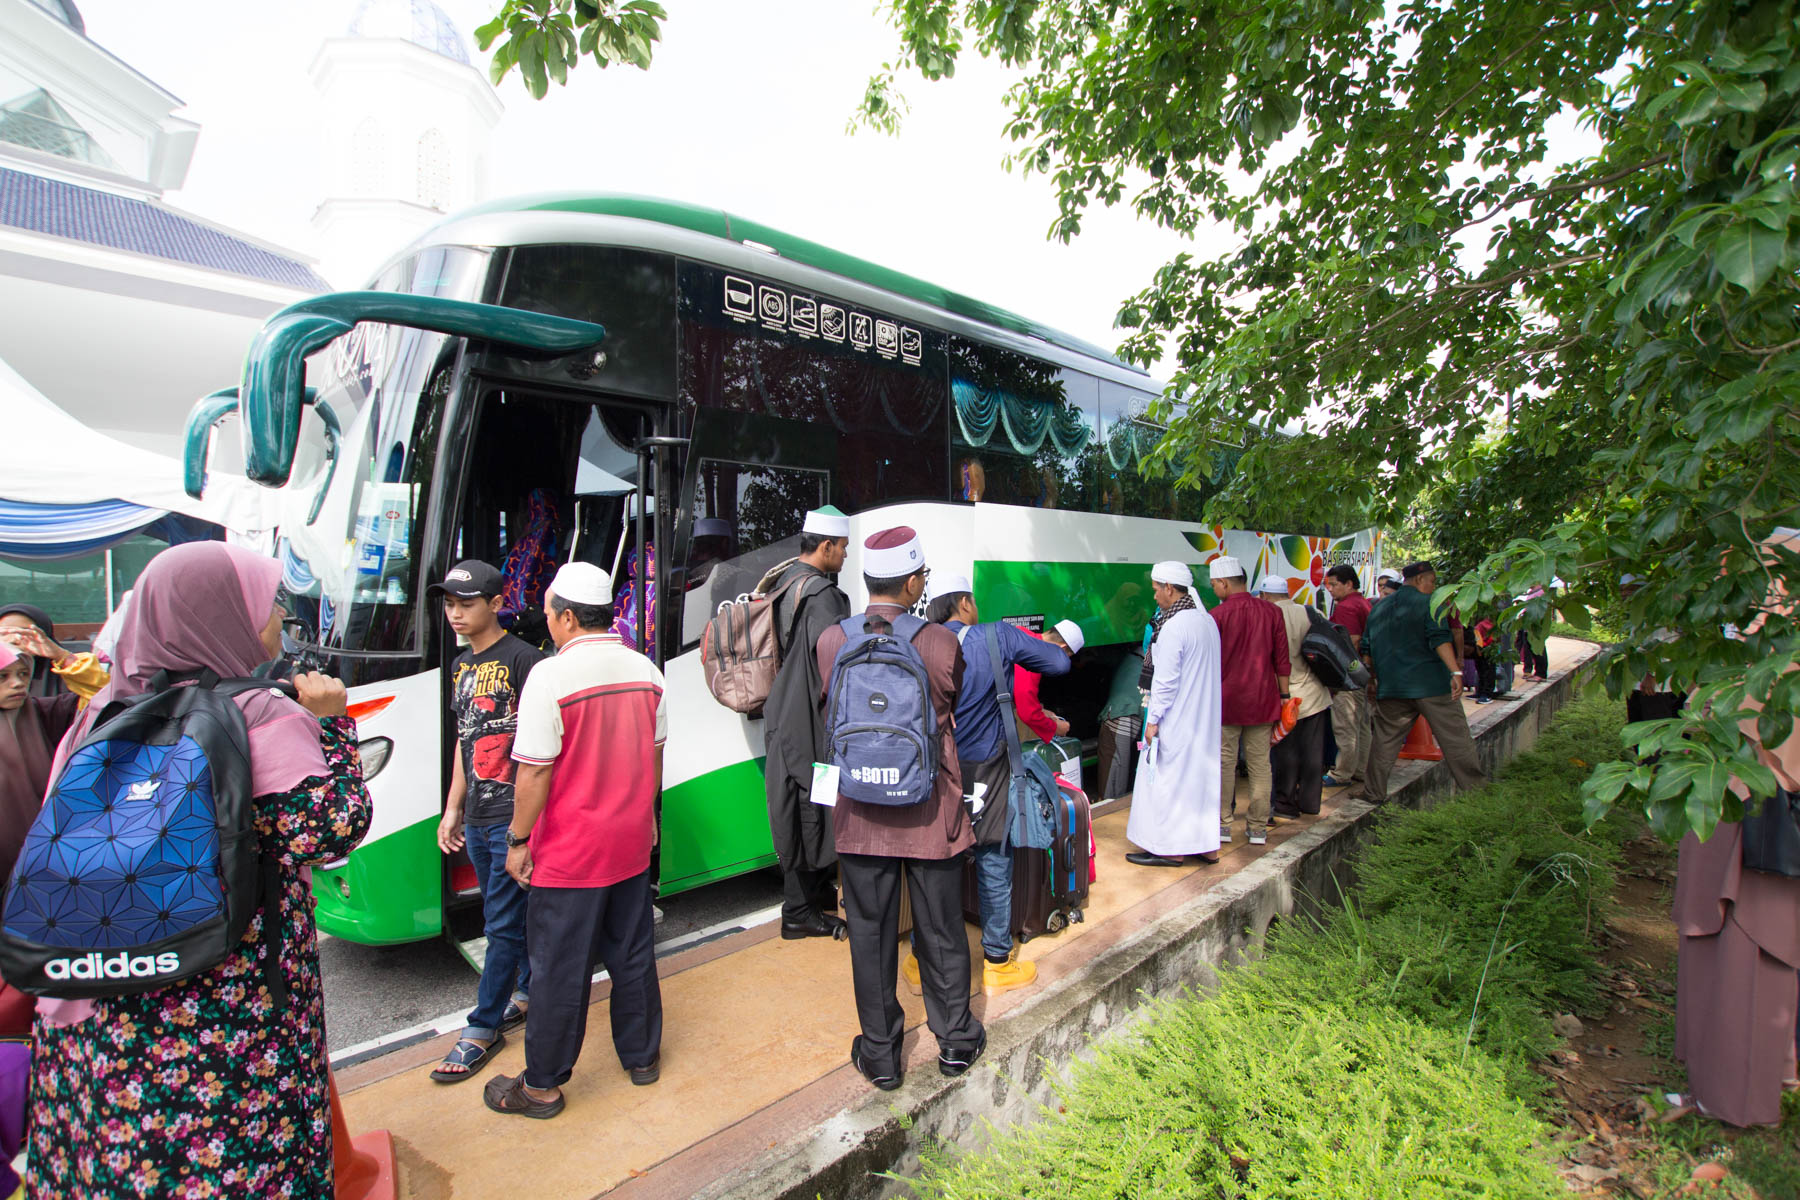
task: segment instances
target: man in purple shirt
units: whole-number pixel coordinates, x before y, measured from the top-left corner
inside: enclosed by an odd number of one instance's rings
[[[1327,786],[1362,787],[1365,762],[1369,745],[1367,701],[1363,690],[1351,688],[1334,693],[1332,699],[1332,731],[1338,751],[1334,768],[1325,779]],[[1362,654],[1362,640],[1367,628],[1371,604],[1360,591],[1360,580],[1354,568],[1346,564],[1338,564],[1327,570],[1324,585],[1333,599],[1330,620],[1345,630],[1358,654]]]
[[[1221,602],[1210,611],[1219,633],[1222,683],[1221,792],[1221,842],[1232,841],[1230,823],[1235,813],[1236,765],[1241,745],[1252,787],[1246,828],[1250,845],[1265,844],[1270,815],[1272,776],[1270,757],[1271,731],[1289,691],[1290,662],[1285,621],[1276,607],[1248,592],[1246,574],[1236,557],[1222,556],[1209,563],[1211,586]]]

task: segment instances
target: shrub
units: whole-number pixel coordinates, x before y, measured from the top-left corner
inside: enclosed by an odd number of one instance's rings
[[[1138,1040],[1109,1048],[1078,1075],[1063,1097],[1067,1119],[1050,1118],[954,1164],[931,1159],[913,1190],[922,1197],[1088,1200],[1129,1196],[1331,1200],[1543,1197],[1556,1192],[1557,1179],[1534,1144],[1541,1128],[1521,1103],[1508,1095],[1495,1066],[1480,1052],[1465,1059],[1460,1036],[1384,1012],[1286,1002],[1241,984],[1254,974],[1238,971],[1208,1002],[1168,1005]]]
[[[1374,1197],[1542,1197],[1562,1192],[1528,1103],[1546,1087],[1530,1064],[1554,1046],[1549,1013],[1592,1004],[1598,967],[1590,942],[1601,925],[1627,823],[1624,816],[1584,832],[1578,790],[1593,761],[1617,754],[1623,707],[1592,693],[1569,708],[1495,783],[1430,810],[1390,813],[1357,867],[1361,888],[1340,910],[1278,926],[1255,961],[1222,972],[1216,992],[1160,1005],[1140,1035],[1106,1047],[1059,1092],[1067,1115],[999,1135],[987,1150],[955,1160],[929,1156],[913,1191],[932,1198],[1039,1197],[1074,1200],[1145,1196],[1215,1200],[1329,1200]]]

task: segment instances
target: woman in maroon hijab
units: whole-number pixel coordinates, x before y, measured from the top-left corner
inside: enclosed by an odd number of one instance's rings
[[[235,952],[216,968],[157,991],[93,1001],[41,1001],[35,1035],[27,1178],[32,1197],[201,1196],[294,1200],[332,1195],[332,1145],[322,996],[308,864],[344,856],[365,834],[371,812],[342,683],[314,674],[295,678],[299,704],[270,689],[236,697],[248,724],[252,779],[262,851],[282,864],[279,909],[258,911]],[[279,563],[216,541],[173,547],[154,558],[142,575],[118,638],[112,682],[81,715],[60,748],[52,776],[106,704],[144,692],[160,670],[177,676],[210,669],[222,677],[243,677],[280,652]],[[290,994],[278,1007],[265,984],[264,955],[274,953]]]
[[[1796,1022],[1800,991],[1800,880],[1742,866],[1742,823],[1721,823],[1704,843],[1690,833],[1681,841],[1673,913],[1679,936],[1675,1054],[1687,1065],[1692,1100],[1704,1114],[1737,1126],[1779,1124],[1782,1092],[1796,1075]],[[1759,756],[1786,790],[1800,791],[1800,733],[1794,733],[1773,750],[1759,748]],[[1772,608],[1791,605],[1777,572]],[[1757,739],[1756,721],[1743,722],[1745,736]],[[1731,788],[1742,798],[1748,790],[1734,780]],[[1789,538],[1787,548],[1800,551],[1800,539]]]

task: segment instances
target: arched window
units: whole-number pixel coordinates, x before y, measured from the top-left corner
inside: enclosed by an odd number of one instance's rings
[[[385,148],[382,130],[373,117],[366,117],[357,127],[351,140],[351,185],[353,194],[360,196],[376,196],[383,191]]]
[[[421,205],[442,211],[449,207],[451,187],[450,151],[448,141],[440,131],[433,127],[420,136],[417,147],[417,171],[416,198]]]

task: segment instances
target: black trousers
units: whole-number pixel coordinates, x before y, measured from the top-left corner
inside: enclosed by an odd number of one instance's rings
[[[525,1034],[527,1086],[540,1089],[556,1088],[569,1080],[585,1039],[594,962],[603,963],[611,978],[610,1010],[613,1041],[621,1063],[626,1069],[651,1065],[659,1055],[662,1032],[662,1006],[654,949],[651,871],[599,888],[531,887],[526,940],[532,972],[532,989]]]
[[[872,1069],[899,1074],[904,1015],[896,993],[898,970],[898,926],[901,874],[905,871],[913,919],[912,946],[919,963],[928,1026],[939,1042],[940,1052],[972,1049],[983,1034],[983,1027],[970,1011],[971,960],[962,911],[964,856],[935,860],[839,854],[855,996],[863,1041],[862,1058]]]
[[[1523,652],[1525,673],[1539,676],[1548,677],[1548,668],[1547,647],[1542,643],[1533,643],[1528,636],[1521,634],[1518,640]]]
[[[1495,665],[1491,658],[1485,655],[1479,655],[1476,660],[1477,684],[1476,694],[1478,698],[1492,698],[1496,696],[1495,687],[1496,678]]]
[[[1320,810],[1323,786],[1325,742],[1330,713],[1328,708],[1298,721],[1293,729],[1271,750],[1272,786],[1271,807],[1279,813],[1317,814]]]
[[[835,913],[838,906],[834,868],[817,869],[797,868],[782,870],[783,886],[782,923],[792,925],[801,924],[817,913]]]

